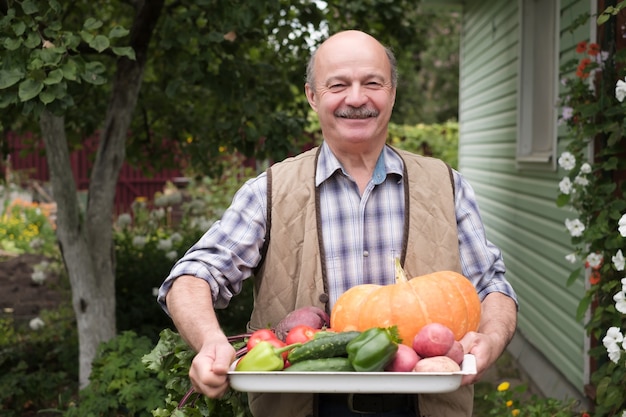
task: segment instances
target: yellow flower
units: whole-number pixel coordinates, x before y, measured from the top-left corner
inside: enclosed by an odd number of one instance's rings
[[[497,391],[502,392],[502,391],[506,391],[509,389],[510,385],[510,383],[506,381],[505,381],[501,383],[500,383],[497,388]]]
[[[511,411],[512,416],[516,417],[517,416],[520,414],[520,410],[519,409],[515,409]]]
[[[506,403],[506,404],[507,407],[511,407],[513,405],[513,401],[512,400],[508,400]]]

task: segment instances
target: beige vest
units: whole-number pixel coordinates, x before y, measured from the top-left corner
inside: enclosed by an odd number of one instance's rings
[[[300,307],[317,306],[329,312],[323,249],[320,222],[319,197],[315,184],[315,176],[318,147],[274,165],[268,170],[268,228],[265,260],[255,276],[255,301],[249,328],[254,329],[275,325],[290,312]],[[461,271],[456,224],[452,175],[449,166],[438,160],[396,150],[405,162],[405,225],[401,260],[408,276],[412,277],[442,270]],[[255,417],[314,417],[314,394],[260,394],[250,393],[250,409]],[[456,393],[418,396],[421,416],[444,417],[460,417],[471,416],[473,388],[463,387]]]

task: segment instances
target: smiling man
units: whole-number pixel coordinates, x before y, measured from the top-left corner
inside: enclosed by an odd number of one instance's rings
[[[255,288],[254,308],[248,327],[253,330],[275,325],[294,309],[313,305],[330,312],[338,297],[352,286],[368,283],[390,285],[395,283],[394,259],[399,258],[409,277],[444,270],[460,272],[472,282],[481,300],[483,312],[478,332],[469,332],[461,341],[465,352],[475,355],[478,374],[464,378],[462,387],[453,393],[421,395],[249,393],[249,405],[254,417],[358,416],[363,414],[392,417],[411,416],[468,417],[472,415],[473,393],[472,384],[496,361],[512,337],[516,327],[517,303],[514,291],[505,278],[505,269],[500,250],[487,240],[472,188],[462,176],[441,161],[386,146],[387,130],[395,100],[397,82],[396,63],[392,52],[366,33],[346,30],[327,39],[312,56],[307,68],[306,97],[319,118],[324,141],[319,147],[280,162],[242,186],[227,211],[175,265],[160,289],[158,299],[190,346],[197,352],[189,372],[194,389],[210,397],[221,397],[228,388],[227,371],[236,354],[220,327],[213,308],[224,308],[241,289],[243,280],[253,277]]]

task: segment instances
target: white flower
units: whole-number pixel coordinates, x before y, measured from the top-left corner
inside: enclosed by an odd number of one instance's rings
[[[167,252],[166,255],[165,255],[168,260],[175,260],[178,256],[177,252],[174,250]]]
[[[571,107],[563,107],[562,112],[561,118],[566,121],[571,119],[573,115],[573,108]]]
[[[613,301],[614,299],[615,303],[616,310],[623,314],[626,314],[626,294],[624,291],[620,291],[613,296]]]
[[[580,237],[585,229],[585,228],[584,224],[578,219],[570,220],[571,219],[566,219],[565,221],[565,225],[571,236],[576,237]]]
[[[37,238],[33,238],[29,243],[29,247],[34,250],[36,251],[40,249],[44,246],[44,242],[45,243],[43,239],[39,237],[35,237]]]
[[[618,230],[620,234],[622,237],[626,237],[626,214],[622,215],[622,216],[618,222]]]
[[[614,343],[616,344],[620,343],[624,341],[624,337],[622,333],[621,332],[620,328],[613,326],[608,329],[606,334],[604,338],[603,339],[603,344],[610,344]]]
[[[120,228],[124,228],[130,226],[132,222],[132,218],[130,214],[126,213],[123,213],[118,216],[117,223]]]
[[[618,253],[612,257],[612,261],[616,270],[619,271],[623,271],[625,266],[625,260],[623,255],[621,249],[616,252]]]
[[[571,253],[567,255],[566,254],[565,258],[567,261],[573,264],[577,262],[577,257],[575,253]]]
[[[594,268],[596,268],[600,266],[603,260],[603,256],[601,254],[597,253],[591,253],[587,256],[586,261],[589,265],[589,267]]]
[[[159,208],[154,210],[150,212],[150,218],[156,220],[160,220],[164,218],[166,213],[165,214],[165,210],[163,207],[159,207]]]
[[[609,52],[607,51],[601,51],[600,53],[596,55],[595,59],[598,64],[602,67],[603,67],[604,62],[606,62],[609,56]]]
[[[178,232],[175,232],[170,236],[170,240],[174,243],[178,243],[182,241],[183,239],[183,237]]]
[[[34,331],[36,331],[42,329],[45,325],[44,321],[39,317],[35,317],[29,321],[29,327]]]
[[[569,152],[563,152],[559,158],[558,161],[559,166],[564,169],[568,171],[574,168],[576,163],[576,159],[575,159],[574,155]]]
[[[626,293],[626,277],[624,279],[623,277],[621,281],[622,285],[622,291]]]
[[[164,251],[169,251],[172,247],[172,241],[169,239],[162,239],[158,241],[157,247],[158,249]]]
[[[34,283],[38,285],[42,285],[46,279],[46,275],[44,271],[42,270],[35,270],[31,275],[31,279]]]
[[[625,412],[624,410],[621,417],[626,417],[626,409]]]
[[[561,192],[562,193],[567,195],[568,193],[569,195],[572,190],[572,183],[569,177],[564,177],[559,183],[559,188]]]
[[[140,249],[144,247],[148,240],[148,238],[144,236],[141,236],[137,235],[139,236],[134,236],[132,241],[132,245],[136,248]]]
[[[591,173],[591,166],[589,163],[585,162],[586,163],[583,163],[580,169],[580,174],[587,174]]]
[[[583,187],[588,185],[589,184],[589,180],[583,175],[579,175],[575,177],[574,182],[576,184],[583,186]]]
[[[615,87],[615,95],[618,101],[621,102],[626,98],[626,83],[622,80],[618,80]]]
[[[159,287],[153,287],[152,290],[152,295],[153,297],[157,297],[159,292]]]
[[[621,356],[621,349],[616,345],[617,346],[611,348],[607,348],[607,350],[608,356],[610,360],[617,364],[618,363]]]
[[[621,356],[621,350],[619,344],[623,342],[624,338],[619,328],[617,327],[610,327],[607,332],[605,336],[602,340],[602,342],[607,351],[610,360],[614,362],[614,363],[618,363]]]

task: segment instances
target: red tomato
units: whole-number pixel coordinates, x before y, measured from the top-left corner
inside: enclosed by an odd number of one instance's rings
[[[307,325],[299,325],[292,328],[288,333],[286,337],[286,344],[300,343],[304,343],[314,337],[315,333],[319,332],[320,330]]]
[[[268,328],[264,329],[260,329],[252,333],[248,339],[246,346],[248,351],[250,350],[260,342],[264,340],[273,342],[275,340],[280,341],[272,330]]]
[[[277,338],[273,338],[275,339],[268,339],[267,341],[271,343],[274,347],[279,348],[281,348],[288,345],[284,342]],[[289,351],[282,352],[283,361],[287,361],[287,359]]]

